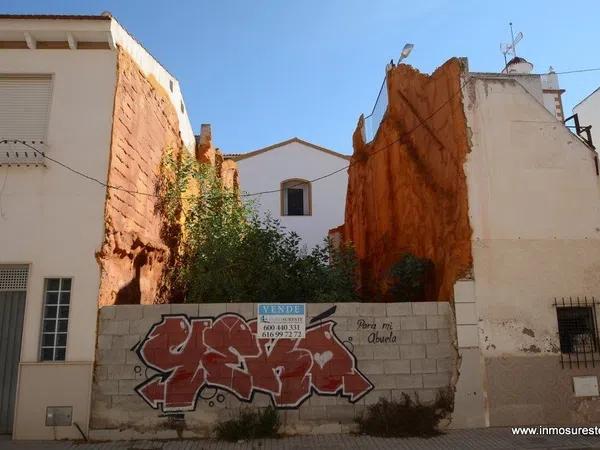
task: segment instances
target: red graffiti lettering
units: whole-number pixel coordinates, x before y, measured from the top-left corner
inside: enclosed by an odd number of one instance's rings
[[[258,391],[268,394],[276,407],[284,408],[297,407],[314,393],[321,395],[341,395],[354,402],[361,398],[374,387],[358,369],[355,357],[337,337],[334,331],[335,322],[330,320],[308,327],[304,339],[258,339],[256,333],[256,320],[247,321],[236,314],[227,313],[216,318],[188,318],[184,315],[164,316],[161,322],[152,326],[146,337],[136,349],[138,356],[145,365],[157,373],[136,387],[136,392],[152,407],[166,412],[194,410],[197,399],[203,389],[209,387],[224,389],[244,401],[251,401],[254,393]]]

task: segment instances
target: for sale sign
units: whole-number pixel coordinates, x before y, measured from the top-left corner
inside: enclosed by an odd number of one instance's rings
[[[277,304],[269,303],[267,304],[258,304],[257,309],[257,337],[260,339],[276,339],[287,338],[291,339],[304,338],[306,331],[306,325],[305,304]]]

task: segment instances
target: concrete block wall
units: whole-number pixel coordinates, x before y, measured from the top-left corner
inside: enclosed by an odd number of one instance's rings
[[[488,416],[486,411],[483,385],[482,358],[480,350],[479,327],[479,316],[477,310],[476,300],[475,281],[470,279],[456,281],[454,288],[456,331],[459,360],[457,367],[459,376],[455,386],[454,411],[451,424],[452,428],[477,428],[489,426]]]
[[[330,320],[337,347],[319,347],[318,339],[312,339],[309,355],[313,384],[319,375],[334,380],[344,364],[349,364],[347,372],[338,380],[340,391],[355,390],[357,395],[352,402],[348,395],[321,395],[317,392],[321,387],[314,385],[298,405],[284,405],[280,410],[284,431],[288,433],[322,433],[351,431],[355,417],[380,398],[398,399],[405,393],[425,403],[434,400],[438,392],[450,385],[455,365],[455,351],[452,343],[451,312],[449,303],[424,302],[420,303],[363,303],[307,304],[307,328],[324,326]],[[207,318],[214,328],[218,320],[229,317],[243,327],[256,317],[257,304],[232,303],[224,304],[140,305],[104,306],[100,311],[96,361],[93,384],[90,435],[97,439],[122,439],[140,437],[172,438],[209,436],[216,423],[236,414],[244,407],[264,407],[275,402],[274,397],[256,386],[250,401],[242,401],[230,390],[208,383],[201,386],[195,403],[180,410],[175,407],[165,411],[159,402],[154,409],[135,389],[159,372],[140,358],[139,348],[154,325],[174,315],[184,315],[188,318],[170,330],[164,344],[169,350],[169,358],[180,358],[170,366],[172,371],[178,365],[192,364],[183,383],[189,382],[200,365],[198,352],[207,351],[202,347],[191,348],[195,338],[180,334],[194,331],[183,330],[195,318]],[[251,373],[254,385],[261,384],[255,369],[247,359],[230,373],[232,380],[239,371]],[[301,363],[302,359],[293,349],[287,352],[282,364]],[[310,319],[336,306],[335,312],[321,322],[310,324]],[[220,342],[226,339],[231,323],[218,334]],[[255,335],[247,334],[243,339],[255,340]],[[321,334],[331,343],[329,331]],[[302,384],[299,378],[292,388]],[[352,388],[350,379],[357,381]],[[228,312],[239,316],[226,316]],[[162,375],[170,376],[166,369]],[[226,342],[224,348],[232,348]]]

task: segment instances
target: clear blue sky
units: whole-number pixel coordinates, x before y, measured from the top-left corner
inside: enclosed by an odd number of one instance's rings
[[[201,123],[212,123],[213,140],[224,152],[245,152],[296,136],[345,153],[351,153],[351,137],[359,114],[371,111],[388,60],[397,57],[405,42],[413,42],[415,47],[408,61],[423,72],[430,72],[451,56],[467,56],[472,71],[499,71],[504,63],[498,45],[509,40],[508,22],[512,20],[516,30],[525,34],[517,52],[535,65],[534,71],[545,72],[550,64],[558,71],[600,66],[598,47],[600,40],[600,1],[506,1],[502,2],[442,0],[378,0],[364,1],[340,0],[239,0],[187,1],[121,0],[101,1],[63,0],[1,0],[0,13],[49,13],[98,14],[108,9],[180,82],[193,127],[198,132]],[[567,111],[587,94],[600,85],[600,72],[560,76],[561,87],[567,90],[564,98]]]

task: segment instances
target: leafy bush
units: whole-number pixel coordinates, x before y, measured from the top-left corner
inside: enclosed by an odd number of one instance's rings
[[[286,301],[309,302],[352,301],[357,299],[354,285],[355,257],[352,247],[336,247],[328,241],[309,252],[303,250],[299,236],[285,230],[277,220],[259,215],[251,203],[242,201],[237,193],[225,188],[211,166],[177,161],[168,155],[163,164],[166,173],[162,178],[162,209],[171,223],[181,223],[179,256],[172,264],[169,279],[170,291],[185,292],[186,302],[271,302]]]
[[[398,262],[391,267],[390,272],[392,282],[391,283],[390,293],[395,301],[412,302],[426,300],[425,290],[433,271],[433,264],[431,260],[424,258],[420,258],[410,253],[405,253]]]
[[[267,438],[274,438],[279,436],[278,431],[280,427],[279,413],[274,407],[269,406],[261,411],[245,410],[240,411],[238,417],[218,424],[215,430],[217,439],[235,442],[241,440]]]
[[[375,404],[369,406],[364,414],[356,419],[360,433],[374,436],[387,437],[429,437],[441,434],[438,428],[440,421],[446,417],[452,409],[452,398],[448,392],[444,391],[438,395],[437,401],[430,405],[423,405],[418,401],[413,401],[407,394],[403,394],[403,398],[399,401],[390,401],[382,398]]]

